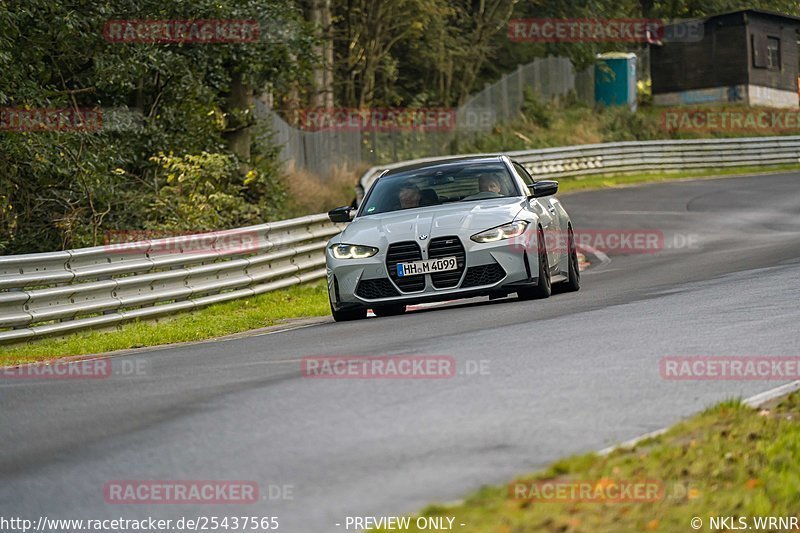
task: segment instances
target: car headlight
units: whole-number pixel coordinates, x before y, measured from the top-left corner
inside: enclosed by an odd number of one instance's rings
[[[337,259],[362,259],[370,257],[374,255],[378,252],[377,248],[367,246],[346,244],[335,244],[330,247],[330,249],[332,256]]]
[[[478,243],[488,243],[520,236],[524,233],[529,223],[529,222],[522,220],[513,222],[484,231],[471,236],[471,240]]]

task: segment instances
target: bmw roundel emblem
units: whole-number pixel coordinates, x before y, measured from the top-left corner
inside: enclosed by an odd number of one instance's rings
[[[419,236],[419,240],[426,240],[428,237],[428,235],[426,234],[420,234]]]

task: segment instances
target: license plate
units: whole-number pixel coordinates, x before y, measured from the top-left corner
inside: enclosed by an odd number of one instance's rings
[[[456,257],[447,257],[407,263],[397,263],[397,273],[398,277],[418,275],[455,270],[458,269]]]

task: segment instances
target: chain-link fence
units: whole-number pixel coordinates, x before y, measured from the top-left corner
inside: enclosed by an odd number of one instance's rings
[[[344,165],[375,164],[457,152],[457,141],[492,130],[496,123],[511,120],[521,112],[526,87],[530,87],[544,99],[564,97],[571,93],[579,100],[594,104],[594,67],[577,72],[568,58],[549,57],[539,59],[518,68],[469,98],[465,104],[453,111],[454,120],[450,128],[422,131],[398,128],[387,131],[380,129],[331,128],[320,131],[312,131],[292,126],[276,113],[259,101],[258,115],[267,121],[273,132],[270,142],[282,145],[281,159],[285,162],[320,176],[326,176],[332,167]]]

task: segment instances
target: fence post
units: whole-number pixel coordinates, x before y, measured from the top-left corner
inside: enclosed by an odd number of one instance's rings
[[[501,105],[503,113],[504,120],[509,120],[510,118],[509,108],[508,101],[508,90],[507,75],[504,74],[502,78],[500,83],[501,97]]]

